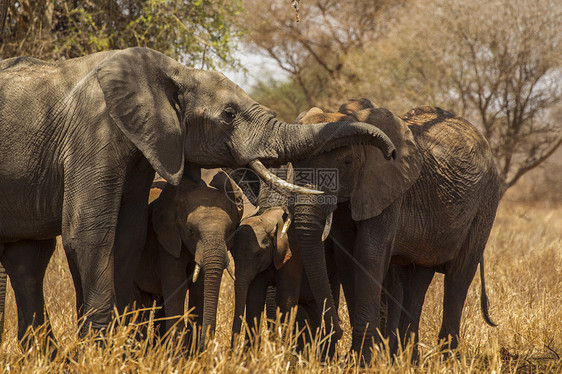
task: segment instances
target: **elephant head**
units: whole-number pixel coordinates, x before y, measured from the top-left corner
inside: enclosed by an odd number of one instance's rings
[[[278,271],[292,256],[287,235],[282,235],[284,210],[280,207],[274,207],[266,210],[261,214],[245,218],[241,223],[234,237],[234,243],[231,252],[235,262],[235,272],[236,276],[235,287],[235,314],[233,324],[233,334],[240,333],[242,320],[247,300],[248,288],[257,275],[263,272],[273,265]]]
[[[131,141],[142,151],[157,172],[169,182],[177,186],[180,181],[184,166],[184,160],[203,167],[240,167],[249,165],[262,171],[256,161],[272,164],[279,164],[308,157],[313,151],[328,151],[335,147],[354,143],[374,144],[380,147],[388,158],[392,155],[393,146],[384,135],[372,127],[357,123],[331,123],[306,126],[285,123],[276,119],[273,113],[253,100],[239,87],[220,73],[187,68],[169,57],[146,48],[131,48],[110,55],[100,64],[95,73],[101,87],[110,116]]]
[[[204,282],[204,291],[203,310],[196,310],[195,313],[202,313],[201,324],[202,334],[211,333],[215,330],[218,299],[222,274],[226,268],[233,277],[232,266],[229,262],[228,251],[231,247],[236,229],[242,217],[243,211],[242,193],[230,178],[220,171],[207,186],[202,180],[194,180],[184,177],[178,187],[166,185],[159,199],[155,201],[152,210],[152,224],[162,252],[160,258],[172,258],[172,266],[168,266],[169,262],[161,261],[161,275],[164,295],[173,293],[187,282],[196,282],[201,271]],[[179,305],[165,306],[167,314],[169,308],[182,314],[185,297],[185,293],[176,296],[172,296],[168,303],[174,302]],[[187,257],[187,267],[179,268],[175,266]],[[204,334],[199,344],[204,345]]]
[[[338,324],[324,258],[322,240],[329,234],[332,213],[338,203],[349,202],[353,220],[364,220],[378,215],[389,205],[404,194],[418,178],[421,166],[421,159],[411,131],[405,123],[386,109],[377,108],[367,99],[353,101],[341,107],[338,113],[326,113],[315,107],[298,119],[301,124],[330,121],[363,121],[379,129],[388,136],[396,147],[396,160],[387,161],[377,150],[369,147],[355,146],[342,147],[317,155],[306,160],[293,163],[296,175],[303,170],[315,170],[315,180],[307,186],[325,191],[325,195],[321,197],[298,195],[291,208],[296,235],[305,271],[318,306],[326,304],[327,311],[325,316],[327,325],[333,324],[336,340],[342,332]],[[328,172],[337,177],[337,183],[322,186],[322,172]]]

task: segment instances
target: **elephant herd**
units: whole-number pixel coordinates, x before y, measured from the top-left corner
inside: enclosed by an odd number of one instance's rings
[[[201,348],[215,327],[221,277],[225,268],[235,282],[235,312],[232,335],[240,333],[244,316],[251,331],[255,329],[267,300],[285,314],[297,305],[297,322],[330,337],[322,353],[330,356],[342,334],[338,313],[340,288],[345,298],[352,328],[352,350],[369,362],[372,346],[388,335],[393,350],[417,334],[424,297],[435,272],[445,273],[442,323],[439,339],[449,339],[450,348],[457,347],[462,310],[469,286],[480,264],[482,311],[490,325],[484,283],[483,254],[499,200],[499,180],[488,142],[469,122],[437,107],[418,107],[400,117],[366,99],[348,101],[332,114],[314,107],[289,124],[276,119],[273,112],[252,100],[244,91],[220,73],[188,68],[156,51],[145,48],[131,48],[52,63],[25,57],[0,60],[0,261],[11,281],[17,303],[19,340],[23,340],[28,328],[50,323],[44,310],[43,276],[55,248],[55,237],[60,234],[76,291],[77,313],[84,318],[81,336],[90,329],[102,333],[112,320],[115,306],[119,313],[132,306],[157,306],[164,319],[156,326],[162,335],[183,316],[186,293],[200,332],[188,331]],[[256,194],[256,211],[243,217],[244,193]],[[249,183],[236,171],[249,167],[256,177]],[[205,175],[211,168],[225,168],[212,176]],[[153,184],[155,171],[165,180]]]

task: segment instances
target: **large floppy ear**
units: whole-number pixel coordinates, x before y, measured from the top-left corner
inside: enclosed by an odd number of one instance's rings
[[[182,242],[176,221],[176,207],[174,203],[174,197],[177,192],[177,187],[169,185],[167,185],[163,190],[159,198],[151,203],[151,217],[152,225],[159,243],[166,251],[176,258],[180,258]]]
[[[235,204],[237,209],[238,217],[237,222],[239,223],[243,217],[244,211],[244,195],[242,191],[234,181],[224,172],[220,171],[214,176],[209,185],[218,189],[225,192],[229,200]]]
[[[351,197],[351,213],[354,220],[363,220],[377,216],[387,207],[407,191],[415,182],[419,176],[421,167],[421,157],[411,131],[403,121],[386,109],[382,108],[371,108],[352,113],[357,120],[375,125],[385,133],[392,141],[396,148],[396,160],[385,160],[381,153],[375,147],[363,147],[365,154],[364,164],[359,175],[358,180]]]
[[[275,224],[275,228],[274,232],[275,236],[275,243],[273,253],[273,262],[276,269],[278,270],[292,257],[292,253],[290,247],[288,238],[287,234],[281,237],[281,233],[284,223],[284,218],[286,218],[286,214],[284,213],[282,208],[277,207],[272,209],[268,212],[267,210],[264,214],[271,214],[274,219]]]
[[[347,103],[341,105],[338,111],[341,113],[349,115],[361,110],[365,109],[379,107],[370,100],[366,98],[361,98],[359,99],[349,99]]]
[[[298,123],[301,124],[310,124],[327,122],[350,121],[354,121],[355,119],[347,114],[341,113],[334,113],[324,112],[317,108],[312,108],[302,117],[300,117]]]
[[[145,156],[157,173],[173,185],[179,185],[184,167],[184,130],[178,117],[180,110],[178,102],[178,85],[177,78],[184,67],[174,60],[156,51],[144,48],[131,48],[116,53],[100,64],[96,71],[96,75],[103,93],[109,114],[122,131]]]
[[[303,124],[303,118],[308,117],[306,116],[310,117],[310,116],[324,113],[323,110],[317,107],[313,107],[306,112],[301,112],[297,117],[295,120],[295,123]]]

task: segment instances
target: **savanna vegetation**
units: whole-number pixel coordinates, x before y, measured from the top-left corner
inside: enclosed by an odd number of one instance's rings
[[[558,372],[562,370],[562,263],[562,205],[536,201],[531,203],[525,201],[525,189],[514,188],[508,192],[502,201],[485,255],[486,273],[491,315],[498,327],[489,327],[481,317],[479,299],[479,281],[477,276],[469,291],[463,314],[460,345],[455,358],[443,359],[436,341],[441,321],[442,277],[436,277],[427,294],[420,327],[421,340],[419,365],[415,366],[408,360],[412,347],[407,347],[393,360],[382,349],[367,371],[384,373],[417,371],[463,373],[478,372],[517,373]],[[22,352],[16,340],[16,308],[13,294],[8,292],[5,330],[0,348],[0,360],[4,373],[72,372],[88,373],[111,372],[297,372],[308,373],[321,372],[364,371],[356,366],[353,357],[347,355],[351,339],[345,306],[340,311],[346,332],[338,347],[338,354],[332,363],[323,364],[317,358],[293,354],[294,337],[283,336],[283,326],[279,325],[272,331],[262,330],[260,344],[246,352],[240,345],[230,349],[230,334],[234,305],[232,280],[225,275],[221,291],[216,336],[205,351],[188,358],[181,354],[179,347],[173,344],[160,344],[150,339],[137,341],[132,338],[136,325],[122,326],[117,324],[107,338],[107,347],[99,348],[93,338],[79,340],[74,303],[74,291],[63,251],[59,246],[49,266],[45,283],[46,303],[61,352],[52,362],[37,346]]]
[[[562,3],[554,0],[491,0],[485,3],[475,0],[376,0],[298,0],[300,22],[295,22],[295,10],[287,0],[266,1],[100,0],[2,0],[9,3],[5,27],[0,37],[0,57],[30,55],[48,60],[74,57],[101,50],[141,45],[154,48],[197,68],[242,68],[234,55],[237,46],[268,57],[276,67],[286,72],[288,79],[276,82],[264,76],[250,92],[256,100],[276,110],[281,119],[292,120],[302,111],[316,105],[332,111],[349,97],[367,97],[399,114],[417,105],[436,105],[456,112],[473,122],[488,137],[502,177],[504,194],[485,254],[486,276],[491,316],[499,327],[488,327],[481,317],[479,301],[479,279],[475,277],[464,308],[459,348],[453,357],[443,357],[436,340],[441,321],[442,278],[436,277],[426,297],[420,328],[420,362],[414,366],[410,361],[411,347],[405,347],[397,357],[390,359],[384,349],[378,350],[368,372],[562,372],[562,152]],[[122,325],[118,321],[108,334],[105,347],[94,344],[94,337],[79,340],[72,282],[63,252],[59,246],[49,266],[45,282],[45,296],[60,354],[53,360],[36,345],[23,352],[16,341],[17,312],[13,294],[8,287],[5,329],[0,346],[0,370],[7,373],[52,372],[325,372],[362,371],[348,353],[351,336],[348,324],[344,323],[345,333],[333,362],[323,364],[314,355],[293,353],[294,334],[285,334],[281,323],[273,331],[262,330],[260,343],[246,352],[239,344],[230,349],[230,330],[233,313],[233,281],[223,276],[216,335],[205,351],[186,358],[174,342],[161,343],[151,336],[143,340],[133,339],[136,324]],[[347,312],[343,302],[340,317],[347,322]]]

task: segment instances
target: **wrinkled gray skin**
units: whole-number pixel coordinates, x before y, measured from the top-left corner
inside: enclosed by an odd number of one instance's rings
[[[292,228],[281,238],[280,234],[287,217],[288,200],[286,195],[282,195],[271,189],[268,183],[262,182],[252,193],[258,193],[257,201],[258,209],[255,215],[244,218],[236,232],[231,252],[235,263],[235,313],[233,323],[233,345],[235,336],[240,333],[245,311],[245,320],[250,333],[246,335],[246,343],[249,344],[255,340],[255,333],[260,323],[265,304],[268,319],[276,320],[276,307],[284,315],[294,307],[299,306],[296,322],[302,329],[307,323],[313,332],[319,326],[321,321],[312,319],[318,314],[312,293],[303,272],[302,263],[295,240],[290,240],[294,235]],[[283,179],[293,182],[292,166],[288,165],[271,171]],[[333,297],[339,301],[339,286],[337,275],[334,270],[331,274],[332,288],[338,294]],[[333,265],[333,252],[327,250],[327,263]],[[255,182],[251,175],[244,178]],[[303,340],[299,339],[302,348]]]
[[[194,321],[202,331],[214,332],[216,325],[216,313],[222,275],[229,262],[228,252],[232,245],[235,231],[242,217],[243,211],[242,193],[230,178],[220,171],[207,186],[203,181],[184,177],[178,186],[166,185],[159,198],[152,202],[149,207],[149,224],[147,239],[135,281],[139,293],[149,294],[149,303],[141,302],[141,305],[150,307],[154,298],[163,296],[167,331],[178,322],[176,317],[183,316],[186,293],[189,289],[189,308],[196,308],[190,313],[195,315]],[[196,263],[200,266],[201,272],[196,282],[191,281]],[[199,345],[204,346],[203,335]]]
[[[320,326],[321,320],[317,315],[322,311],[318,310],[303,270],[301,258],[295,240],[290,240],[291,230],[281,239],[280,235],[286,216],[282,207],[267,208],[263,213],[244,219],[236,232],[234,243],[231,251],[236,265],[235,298],[235,313],[233,323],[233,338],[240,333],[244,313],[249,332],[246,336],[247,345],[255,340],[255,333],[260,325],[261,315],[267,302],[267,307],[278,307],[281,314],[286,316],[295,305],[299,307],[296,320],[299,329],[309,326],[312,332]],[[335,271],[329,271],[336,306],[339,299],[339,283],[335,268],[332,251],[326,250],[328,268]],[[267,310],[268,319],[275,319],[275,310]],[[299,339],[300,349],[305,341]],[[267,298],[274,296],[273,301]],[[271,287],[275,290],[271,294]]]
[[[361,352],[366,362],[370,361],[372,340],[379,342],[378,329],[380,313],[381,285],[391,263],[395,264],[402,284],[402,307],[391,302],[387,332],[399,327],[400,339],[404,342],[411,332],[417,335],[420,315],[426,291],[436,271],[445,274],[443,323],[439,334],[439,338],[451,337],[451,349],[457,346],[462,311],[468,288],[480,262],[483,281],[483,253],[494,219],[500,195],[498,177],[488,142],[470,123],[438,108],[424,107],[413,109],[400,119],[383,108],[360,109],[372,107],[368,99],[342,106],[340,113],[328,114],[314,108],[302,119],[303,123],[331,118],[360,120],[376,125],[388,135],[396,146],[397,160],[386,161],[376,149],[358,146],[344,147],[293,164],[295,168],[339,168],[339,189],[326,193],[337,197],[338,206],[316,203],[313,196],[303,196],[294,206],[294,226],[304,267],[317,303],[327,300],[327,306],[334,310],[326,266],[323,262],[321,235],[329,212],[335,210],[331,236],[334,240],[336,260],[353,327],[352,351]],[[486,321],[491,323],[487,313],[487,300],[482,281],[482,306]],[[327,325],[338,320],[329,311],[326,316]],[[335,333],[341,334],[341,328],[334,322]],[[347,118],[344,113],[354,113]]]
[[[18,338],[22,338],[28,327],[44,324],[43,278],[48,261],[55,248],[55,237],[60,234],[87,318],[80,333],[85,334],[90,327],[97,331],[105,329],[112,319],[114,305],[121,312],[128,303],[134,276],[146,238],[147,208],[146,202],[155,171],[173,185],[180,183],[185,163],[209,168],[221,166],[241,167],[257,159],[268,165],[303,158],[320,148],[326,150],[343,144],[362,143],[368,144],[389,143],[388,138],[364,124],[345,124],[345,131],[338,131],[339,124],[321,124],[306,127],[281,122],[267,109],[255,102],[240,88],[220,73],[188,68],[158,52],[144,48],[132,48],[120,51],[102,52],[79,58],[50,63],[28,58],[15,58],[3,61],[0,67],[0,260],[11,279],[18,307]]]

